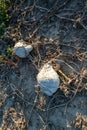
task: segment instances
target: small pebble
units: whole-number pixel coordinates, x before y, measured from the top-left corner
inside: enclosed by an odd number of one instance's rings
[[[38,74],[37,77],[37,81],[40,88],[42,92],[49,96],[50,96],[54,95],[52,94],[56,92],[59,86],[60,82],[59,76],[55,70],[53,69],[51,65],[47,64],[46,63]]]
[[[14,54],[21,58],[26,58],[33,49],[32,45],[27,45],[23,42],[19,41],[21,42],[16,43],[14,47]]]

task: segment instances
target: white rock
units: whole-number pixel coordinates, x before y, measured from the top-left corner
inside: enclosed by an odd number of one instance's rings
[[[29,52],[31,52],[33,48],[31,45],[27,45],[21,41],[17,43],[16,43],[14,47],[14,54],[20,57],[20,58],[24,58],[29,55]]]
[[[47,64],[46,63],[38,74],[37,77],[37,81],[40,87],[41,91],[49,96],[53,95],[53,92],[54,94],[57,90],[59,86],[60,82],[59,76],[58,75],[54,69],[53,69],[51,65]]]
[[[33,49],[33,47],[31,45],[27,45],[25,48],[27,54],[29,54],[29,51],[30,53]]]

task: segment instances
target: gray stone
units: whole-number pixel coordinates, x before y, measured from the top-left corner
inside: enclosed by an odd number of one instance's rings
[[[37,81],[40,88],[42,92],[49,96],[53,95],[53,92],[54,94],[57,90],[59,86],[60,82],[59,76],[58,76],[57,72],[53,69],[51,65],[47,64],[46,63],[38,74],[37,77]]]
[[[26,45],[24,42],[20,41],[21,42],[16,43],[14,47],[14,54],[21,58],[26,58],[32,50],[34,48],[30,45]]]

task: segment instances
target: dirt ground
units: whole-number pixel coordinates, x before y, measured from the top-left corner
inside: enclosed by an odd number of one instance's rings
[[[39,0],[35,1],[21,0],[16,0],[8,10],[9,16],[8,26],[4,35],[0,40],[0,56],[2,57],[3,53],[6,56],[1,60],[0,58],[0,130],[69,130],[87,130],[87,0],[55,0],[43,1]],[[41,92],[40,91],[37,82],[36,78],[37,74],[42,67],[46,63],[50,63],[59,75],[61,82],[59,87],[56,93],[49,97]],[[27,45],[31,43],[34,49],[28,57],[21,59],[14,55],[9,55],[6,50],[8,46],[13,47],[15,43],[21,39],[25,41]]]

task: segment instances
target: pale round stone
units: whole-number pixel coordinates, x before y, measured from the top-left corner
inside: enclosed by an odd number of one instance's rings
[[[28,55],[26,55],[26,51],[24,47],[19,47],[14,49],[14,52],[18,57],[22,58],[24,58]]]
[[[59,86],[60,82],[59,76],[55,70],[53,69],[51,65],[47,64],[46,63],[38,74],[37,77],[37,81],[42,92],[49,96],[53,95],[53,92],[54,94],[57,90]]]
[[[30,53],[33,49],[33,47],[31,45],[27,45],[25,48],[27,54],[29,54],[29,51]]]
[[[14,47],[15,48],[19,47],[24,46],[24,45],[23,41],[20,41],[16,43]]]
[[[21,58],[26,58],[33,49],[32,45],[27,45],[24,43],[20,41],[21,42],[16,43],[14,47],[14,54]]]

